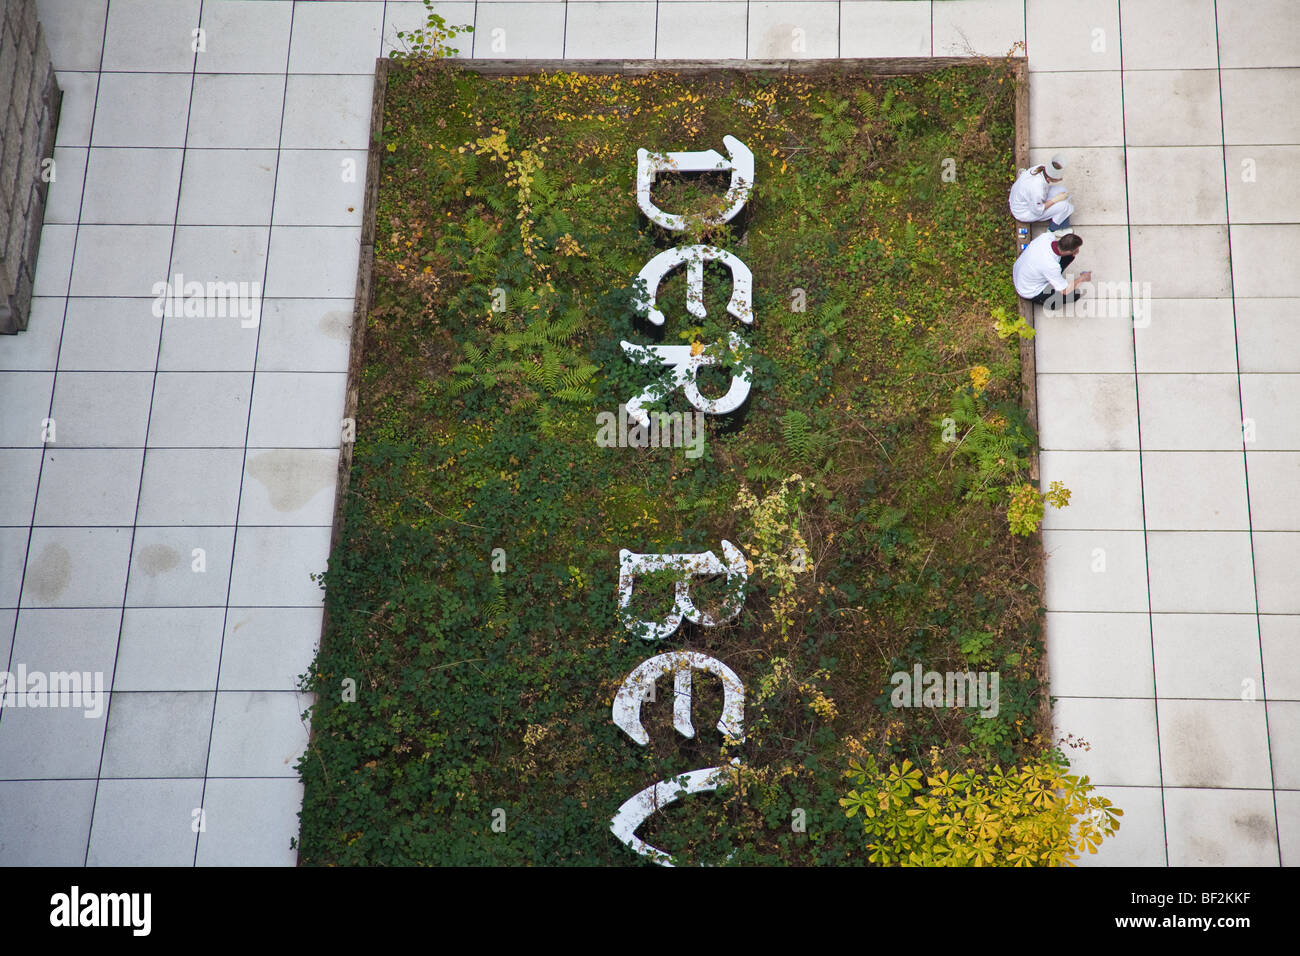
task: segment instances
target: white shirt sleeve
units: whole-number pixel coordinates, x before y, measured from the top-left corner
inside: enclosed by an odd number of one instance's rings
[[[1013,215],[1020,221],[1034,220],[1042,216],[1045,210],[1045,201],[1047,197],[1048,187],[1045,177],[1038,175],[1033,171],[1040,167],[1032,167],[1020,174],[1013,186],[1008,200]]]

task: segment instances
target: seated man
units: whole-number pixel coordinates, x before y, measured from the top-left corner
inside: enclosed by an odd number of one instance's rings
[[[1063,277],[1063,269],[1071,263],[1082,244],[1081,237],[1072,233],[1059,238],[1048,231],[1032,241],[1021,253],[1013,267],[1013,280],[1018,295],[1036,304],[1044,304],[1049,308],[1059,308],[1065,296],[1073,294],[1069,301],[1073,302],[1083,294],[1075,289],[1079,284],[1091,280],[1091,272],[1085,272],[1069,282]]]
[[[1028,223],[1051,220],[1051,230],[1058,232],[1069,228],[1074,207],[1068,199],[1068,194],[1060,184],[1063,177],[1065,159],[1058,153],[1048,164],[1042,164],[1028,168],[1021,173],[1012,186],[1009,197],[1009,204],[1012,215],[1020,222]]]

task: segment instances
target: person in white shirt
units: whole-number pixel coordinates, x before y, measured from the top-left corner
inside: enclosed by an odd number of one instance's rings
[[[1091,280],[1091,272],[1084,272],[1072,280],[1066,280],[1062,272],[1074,259],[1083,242],[1081,237],[1073,233],[1060,237],[1048,232],[1031,241],[1021,253],[1013,267],[1013,281],[1018,295],[1036,304],[1044,304],[1051,309],[1059,308],[1067,295],[1072,303],[1083,294],[1075,287]]]
[[[1041,164],[1022,171],[1013,184],[1009,196],[1010,211],[1016,220],[1025,223],[1051,220],[1053,232],[1068,229],[1074,208],[1064,187],[1060,185],[1064,174],[1065,160],[1061,154],[1057,154],[1046,164]]]

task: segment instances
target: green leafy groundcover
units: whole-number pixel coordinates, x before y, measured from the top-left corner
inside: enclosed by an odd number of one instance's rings
[[[306,864],[636,864],[642,861],[608,832],[617,806],[650,783],[740,756],[745,769],[735,785],[684,799],[649,819],[639,834],[684,862],[791,864],[864,863],[862,827],[841,809],[848,761],[867,757],[970,769],[1022,761],[1051,747],[1041,714],[1038,542],[1009,534],[1003,493],[1024,468],[1033,438],[1019,405],[1019,351],[993,331],[995,310],[1015,311],[1005,189],[1013,174],[1013,83],[1006,62],[986,62],[903,78],[758,73],[486,76],[432,62],[395,67],[387,88],[375,252],[375,297],[366,336],[354,459],[343,532],[327,571],[329,627],[308,685],[316,692],[299,857]],[[653,343],[634,305],[634,276],[657,252],[698,239],[735,252],[754,273],[753,393],[741,416],[710,422],[700,457],[680,448],[599,447],[597,413],[614,410],[654,378],[622,356],[619,340]],[[618,552],[719,552],[722,539],[737,543],[755,567],[742,614],[728,627],[685,629],[655,647],[630,634],[616,619]],[[729,133],[755,152],[757,185],[743,215],[726,227],[668,236],[649,224],[635,206],[636,150],[718,150]],[[611,699],[624,677],[649,655],[679,648],[706,651],[735,670],[746,686],[746,742],[722,755],[720,682],[697,674],[693,741],[671,730],[671,680],[644,710],[652,744],[640,749],[611,723]],[[969,709],[893,709],[889,675],[916,665],[940,671],[997,670],[1002,678],[996,719]],[[705,321],[685,312],[684,269],[663,283],[664,342],[716,349],[730,328],[727,273],[708,267]],[[666,211],[707,211],[726,183],[670,175],[654,195]],[[639,583],[637,609],[661,617],[666,584]],[[697,601],[714,607],[722,592],[699,587]],[[679,392],[659,407],[688,409]],[[725,376],[702,386],[721,395]]]

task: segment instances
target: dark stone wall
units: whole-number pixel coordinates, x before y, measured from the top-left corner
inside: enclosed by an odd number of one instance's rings
[[[52,157],[61,95],[56,83],[48,49],[36,17],[36,0],[0,0],[0,333],[13,333],[26,329],[49,180],[56,171],[42,160]]]

